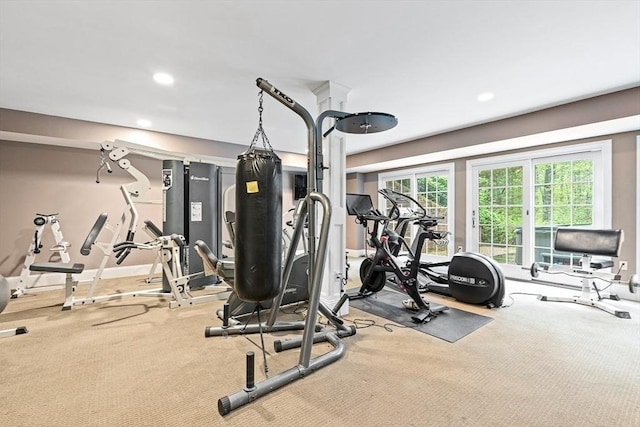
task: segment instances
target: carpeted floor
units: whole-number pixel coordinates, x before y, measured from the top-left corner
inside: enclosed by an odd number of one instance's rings
[[[452,307],[494,319],[453,344],[406,327],[390,326],[388,320],[352,308],[347,320],[360,326],[356,336],[344,339],[347,353],[341,360],[223,417],[217,413],[217,399],[240,390],[244,384],[245,352],[257,350],[258,337],[204,338],[204,327],[221,324],[215,314],[222,301],[172,311],[165,300],[131,299],[79,307],[61,313],[62,291],[51,291],[12,300],[0,318],[0,329],[24,325],[31,331],[25,335],[1,339],[0,426],[265,426],[335,425],[348,426],[640,426],[640,304],[625,301],[614,303],[631,311],[632,320],[620,319],[594,308],[564,303],[543,302],[530,295],[515,295],[511,307],[489,310],[434,296],[428,298]],[[272,375],[297,365],[298,350],[277,353],[269,350],[268,361]],[[104,281],[103,288],[130,290],[146,286],[137,278]],[[542,287],[508,281],[507,292],[540,293]],[[270,350],[274,339],[293,335],[280,333],[264,337]],[[314,346],[314,356],[330,350],[326,343]],[[572,290],[545,289],[545,293],[573,294]],[[256,368],[257,381],[264,379],[262,368]],[[292,308],[286,318],[300,318]]]

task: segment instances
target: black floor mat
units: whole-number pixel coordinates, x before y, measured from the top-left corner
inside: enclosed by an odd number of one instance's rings
[[[402,301],[411,297],[406,294],[388,290],[383,290],[365,299],[356,299],[349,302],[352,307],[384,318],[401,325],[414,328],[419,331],[453,343],[483,326],[493,320],[492,318],[452,308],[441,313],[429,322],[422,324],[417,324],[412,321],[411,316],[412,312],[403,307]]]

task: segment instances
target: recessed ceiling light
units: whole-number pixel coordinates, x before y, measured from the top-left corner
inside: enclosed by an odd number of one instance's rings
[[[479,95],[478,94],[477,100],[480,102],[486,102],[491,100],[494,98],[494,94],[491,92],[486,92]]]
[[[174,82],[174,77],[169,74],[161,72],[160,72],[153,74],[153,78],[156,83],[164,85],[172,85]]]
[[[151,126],[152,124],[149,120],[145,119],[138,119],[137,122],[138,126],[147,128]]]

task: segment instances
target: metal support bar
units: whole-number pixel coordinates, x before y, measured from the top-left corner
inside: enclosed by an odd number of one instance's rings
[[[278,308],[281,306],[286,290],[286,284],[289,282],[294,263],[294,259],[296,256],[296,250],[303,232],[308,210],[307,211],[308,203],[298,203],[294,216],[297,220],[293,235],[290,242],[281,281],[279,294],[273,299],[271,307],[276,308],[271,311],[267,323],[270,327],[275,324],[278,312]]]
[[[205,337],[225,336],[232,335],[239,335],[259,333],[261,328],[265,332],[277,332],[299,330],[304,330],[305,324],[302,320],[298,322],[280,322],[270,326],[266,324],[257,324],[259,323],[245,325],[238,324],[220,327],[205,327]]]
[[[278,340],[274,341],[274,349],[276,352],[280,352],[291,349],[296,348],[301,346],[302,341],[299,337],[294,339],[282,340]],[[350,326],[343,329],[338,330],[335,334],[338,338],[343,338],[351,336],[356,334],[356,326]],[[313,344],[327,341],[327,331],[321,331],[314,334],[313,339]]]

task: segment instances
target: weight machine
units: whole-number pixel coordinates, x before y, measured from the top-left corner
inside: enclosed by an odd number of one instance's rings
[[[219,218],[220,190],[220,168],[212,163],[204,163],[198,158],[189,155],[172,153],[157,149],[152,149],[124,141],[102,142],[100,151],[101,161],[95,181],[100,182],[100,172],[104,169],[111,173],[110,161],[117,162],[118,166],[132,176],[136,181],[120,186],[127,206],[124,214],[130,218],[124,242],[131,242],[135,240],[139,217],[136,204],[142,203],[163,205],[163,231],[149,221],[145,221],[145,229],[153,240],[163,234],[167,235],[174,234],[183,235],[188,244],[196,239],[210,241],[217,253],[221,251],[221,231]],[[148,178],[132,165],[126,157],[130,154],[137,154],[163,161],[162,178],[163,200],[150,200],[151,185]],[[189,245],[184,247],[183,262],[184,274],[196,273],[202,270],[203,266],[193,247]],[[120,245],[115,248],[116,264],[121,264],[133,248],[129,245]],[[197,277],[191,285],[201,287],[219,282],[216,278]],[[147,280],[149,283],[159,260],[157,256]],[[163,281],[165,292],[170,290],[165,276]]]
[[[183,237],[175,234],[170,236],[161,236],[149,242],[143,243],[128,241],[114,244],[114,238],[108,243],[97,242],[98,237],[105,227],[109,227],[113,237],[118,237],[118,228],[113,229],[107,225],[107,213],[102,213],[97,219],[87,236],[81,248],[81,254],[87,256],[95,245],[106,254],[100,267],[104,267],[109,252],[125,249],[131,250],[135,249],[160,251],[163,271],[169,286],[169,292],[162,289],[155,289],[111,294],[107,295],[95,295],[97,287],[97,280],[93,281],[84,297],[76,297],[77,282],[73,281],[72,275],[80,273],[84,270],[84,264],[48,263],[35,263],[31,265],[32,271],[59,273],[66,273],[65,294],[65,301],[61,310],[71,310],[73,306],[90,304],[122,299],[128,297],[153,297],[170,300],[169,307],[174,308],[185,307],[197,304],[226,298],[231,290],[225,287],[216,287],[223,291],[212,294],[195,296],[191,294],[190,280],[210,274],[210,270],[188,275],[183,274],[183,267],[181,262],[185,241]],[[200,241],[198,245],[209,250],[205,243]]]
[[[540,273],[553,274],[562,274],[582,279],[581,295],[572,297],[554,296],[539,296],[540,301],[570,302],[598,308],[620,318],[631,319],[630,312],[620,310],[602,301],[603,299],[620,300],[616,294],[606,293],[595,284],[597,279],[611,284],[622,284],[620,272],[612,273],[603,270],[613,267],[613,262],[609,259],[598,261],[593,260],[593,256],[606,257],[618,257],[624,240],[624,232],[620,229],[588,229],[561,227],[557,229],[554,241],[554,250],[560,252],[581,254],[580,262],[575,266],[571,260],[569,265],[559,265],[551,263],[542,263],[534,262],[530,268],[530,273],[533,279],[540,277]],[[636,288],[640,287],[640,276],[633,273],[627,283],[630,293],[635,293]]]
[[[96,183],[100,183],[100,172],[105,169],[112,174],[112,169],[109,165],[108,161],[116,162],[119,167],[131,175],[136,181],[121,185],[120,189],[126,203],[126,207],[121,217],[123,222],[129,214],[129,223],[126,236],[125,241],[133,241],[138,227],[139,215],[135,203],[157,204],[161,204],[163,201],[150,199],[151,183],[147,176],[133,166],[131,161],[125,157],[132,153],[136,153],[146,155],[150,155],[146,151],[131,148],[119,141],[114,142],[106,141],[101,143],[100,154],[100,163],[96,175]],[[129,254],[132,248],[125,245],[114,251],[116,258],[116,264],[120,265]],[[98,270],[97,279],[101,276],[102,270]],[[108,159],[104,155],[108,152]],[[118,146],[114,145],[119,142]]]
[[[96,246],[103,252],[103,258],[96,272],[90,288],[95,289],[111,256],[115,253],[116,264],[120,265],[131,251],[131,247],[126,245],[119,247],[114,251],[128,216],[129,222],[125,241],[133,241],[138,225],[139,215],[135,203],[161,204],[161,201],[150,200],[151,185],[148,178],[140,171],[132,165],[130,160],[125,157],[131,153],[137,153],[151,155],[144,150],[129,147],[122,141],[111,142],[107,141],[100,144],[100,163],[96,173],[96,183],[100,183],[100,174],[104,169],[109,173],[114,172],[109,162],[114,162],[135,179],[133,182],[121,185],[120,190],[127,205],[116,223],[102,225],[113,234],[108,242],[96,242]],[[30,272],[60,272],[61,266],[56,266],[51,263],[38,263],[40,267],[32,268],[37,254],[41,253],[42,243],[42,236],[46,226],[50,224],[56,243],[52,249],[60,254],[61,264],[72,265],[68,252],[69,244],[64,241],[57,214],[38,214],[34,220],[36,230],[22,269],[18,286],[12,297],[16,297],[27,292]],[[71,287],[67,282],[65,288]]]

